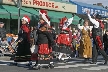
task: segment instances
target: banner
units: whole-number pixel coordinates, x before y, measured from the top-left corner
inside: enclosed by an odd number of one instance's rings
[[[22,0],[22,6],[30,7],[37,8],[46,9],[50,10],[59,11],[68,12],[77,13],[77,6],[75,5],[69,4],[58,2],[47,0]],[[4,4],[17,5],[17,0],[2,0],[3,5]]]

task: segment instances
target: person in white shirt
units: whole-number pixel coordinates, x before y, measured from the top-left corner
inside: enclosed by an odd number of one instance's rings
[[[84,58],[84,59],[83,63],[87,63],[90,58],[92,58],[92,43],[90,37],[90,31],[89,22],[90,24],[89,20],[84,20],[83,27],[82,25],[81,33],[82,35],[81,36],[80,43],[79,56]]]
[[[92,53],[92,60],[91,64],[96,64],[97,62],[97,60],[98,52],[99,50],[102,55],[105,61],[104,64],[108,64],[107,63],[108,58],[107,55],[104,50],[103,45],[102,32],[102,28],[101,23],[103,23],[99,20],[102,18],[101,15],[97,14],[94,18],[94,20],[90,15],[90,13],[88,9],[87,14],[89,19],[92,23],[93,25],[92,32],[92,36],[94,41]]]

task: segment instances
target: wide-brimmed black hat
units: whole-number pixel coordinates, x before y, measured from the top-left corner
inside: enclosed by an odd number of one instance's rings
[[[102,19],[102,16],[98,14],[96,14],[95,18],[100,19]]]
[[[39,26],[41,27],[39,28],[43,27],[47,27],[47,22],[45,22]]]
[[[2,22],[0,22],[0,24],[5,24]]]

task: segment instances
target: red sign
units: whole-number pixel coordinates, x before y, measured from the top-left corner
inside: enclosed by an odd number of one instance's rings
[[[33,5],[43,6],[53,8],[58,8],[58,6],[57,6],[52,2],[47,2],[43,1],[33,0]]]
[[[58,2],[57,2],[50,0],[22,0],[22,6],[31,7],[45,9],[58,11],[69,12],[71,12],[76,13],[77,11],[77,6],[75,5],[69,4]],[[17,0],[2,0],[3,5],[4,4],[8,4],[13,5],[17,4]],[[15,4],[15,2],[16,2],[16,3]],[[70,8],[71,8],[71,9],[70,10]]]
[[[54,4],[56,3],[52,2],[48,2],[44,0],[22,0],[22,4],[31,5],[42,6],[52,8],[58,8],[58,6]],[[9,2],[13,2],[13,0],[8,0]]]

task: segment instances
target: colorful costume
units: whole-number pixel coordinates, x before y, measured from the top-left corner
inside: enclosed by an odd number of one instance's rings
[[[103,64],[107,64],[108,57],[107,56],[107,55],[104,50],[103,45],[102,31],[104,27],[103,23],[100,21],[101,17],[98,13],[96,16],[96,19],[100,20],[98,21],[96,20],[91,18],[90,14],[88,14],[89,19],[93,24],[92,35],[94,43],[93,42],[93,46],[92,50],[93,48],[92,52],[93,50],[92,55],[92,62],[91,63],[93,64],[97,62],[98,51],[97,53],[98,49],[99,50],[105,60],[105,63]]]
[[[21,28],[18,34],[18,38],[17,41],[20,41],[18,44],[17,52],[16,53],[14,61],[16,62],[20,62],[31,61],[31,57],[30,44],[30,30],[28,24],[30,20],[28,16],[24,16],[22,19],[27,21],[27,23],[26,24],[22,24]]]
[[[37,37],[38,35],[37,39],[36,44],[38,47],[37,57],[37,61],[36,66],[35,64],[36,69],[40,69],[40,64],[50,64],[47,66],[52,67],[54,66],[52,60],[53,58],[51,54],[52,52],[52,47],[54,43],[53,37],[52,37],[51,33],[47,30],[50,25],[49,17],[47,16],[47,12],[44,10],[40,10],[40,13],[39,11],[41,18],[45,21],[42,23],[40,23],[39,29],[37,31]]]
[[[92,43],[90,37],[90,29],[85,27],[83,27],[82,31],[81,29],[82,36],[80,42],[80,44],[79,55],[84,58],[91,58],[92,56]]]
[[[68,28],[71,23],[72,23],[73,17],[69,19],[68,19],[65,17],[61,19],[60,23],[61,31],[59,35],[58,34],[57,43],[59,45],[59,49],[58,49],[61,54],[60,53],[59,58],[60,60],[62,56],[64,55],[67,56],[64,54],[69,54],[73,51],[71,50],[72,46],[72,32],[68,29],[70,28]],[[67,58],[67,57],[66,56],[66,58]]]

